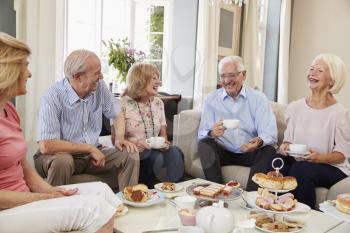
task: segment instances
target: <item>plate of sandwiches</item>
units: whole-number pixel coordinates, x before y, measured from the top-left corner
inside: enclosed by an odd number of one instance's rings
[[[252,178],[253,181],[261,187],[264,188],[268,189],[269,191],[281,193],[282,192],[288,192],[295,189],[297,186],[297,182],[295,178],[295,177],[288,176],[284,177],[281,173],[274,171],[273,171],[266,174],[262,173],[256,173]]]
[[[310,207],[304,204],[297,201],[292,193],[286,193],[282,195],[278,196],[270,192],[266,189],[259,188],[257,192],[249,192],[247,195],[248,203],[257,209],[272,213],[280,213],[303,212],[305,213],[310,211],[311,209]]]
[[[255,219],[255,227],[260,230],[266,232],[292,232],[294,233],[299,232],[303,230],[305,226],[305,222],[290,217],[278,215],[272,216],[267,215],[269,214],[263,213],[256,213],[253,211],[249,214],[249,218]]]
[[[134,186],[128,186],[124,188],[121,192],[117,193],[117,197],[125,204],[136,207],[146,207],[154,205],[162,202],[166,199],[163,193],[157,190],[153,189],[149,189],[146,185],[142,184],[138,184]]]
[[[320,204],[320,210],[327,214],[344,221],[348,223],[350,223],[350,193],[343,193],[345,194],[341,194],[337,195],[336,200],[329,200],[324,202]]]
[[[161,182],[163,183],[159,183],[154,186],[155,188],[156,189],[163,192],[170,193],[181,191],[183,188],[183,186],[182,185],[171,182]]]
[[[241,190],[239,189],[240,183],[236,181],[231,181],[225,184],[226,185],[215,183],[195,183],[191,185],[186,188],[186,192],[190,195],[200,199],[213,201],[224,200],[234,200],[240,198],[241,194]]]

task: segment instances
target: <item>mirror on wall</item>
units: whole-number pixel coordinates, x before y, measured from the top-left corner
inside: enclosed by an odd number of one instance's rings
[[[235,55],[239,54],[240,43],[240,36],[241,14],[241,10],[242,8],[236,5],[232,4],[229,5],[220,3],[220,7],[219,28],[219,40],[218,44],[219,48],[218,52],[219,57],[222,57],[230,55]]]

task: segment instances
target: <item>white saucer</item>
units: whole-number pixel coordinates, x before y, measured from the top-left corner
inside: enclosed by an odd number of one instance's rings
[[[154,147],[151,146],[152,149],[159,149],[157,150],[162,149],[167,147],[167,144],[165,143],[160,147],[156,147],[152,146]]]
[[[300,153],[290,151],[286,151],[287,154],[293,157],[303,158],[311,153],[308,152]]]

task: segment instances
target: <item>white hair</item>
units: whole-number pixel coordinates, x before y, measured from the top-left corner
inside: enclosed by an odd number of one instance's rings
[[[65,77],[69,78],[69,79],[73,78],[74,75],[78,73],[83,72],[86,70],[86,61],[88,57],[93,56],[98,56],[93,52],[88,50],[82,49],[80,50],[76,50],[70,53],[66,59],[65,62],[64,67],[64,71]]]
[[[342,59],[337,56],[333,54],[318,54],[314,59],[312,63],[313,63],[318,59],[322,59],[327,65],[329,69],[331,78],[333,82],[333,84],[329,90],[329,92],[333,94],[337,94],[342,88],[345,82],[346,78],[346,70],[345,65]]]
[[[228,63],[232,63],[236,64],[238,71],[244,71],[245,69],[244,65],[243,64],[243,59],[241,57],[234,55],[229,55],[231,56],[227,56],[220,60],[219,65],[218,63],[219,72],[220,74],[220,70],[221,71],[224,65],[224,64]]]

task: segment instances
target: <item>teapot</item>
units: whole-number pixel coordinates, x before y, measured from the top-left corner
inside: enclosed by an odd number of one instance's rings
[[[204,207],[197,212],[196,219],[197,226],[198,226],[205,230],[206,233],[229,233],[233,230],[234,226],[234,217],[230,211],[228,209],[224,208],[224,204],[221,200],[217,203],[213,203],[213,205],[211,206]]]

